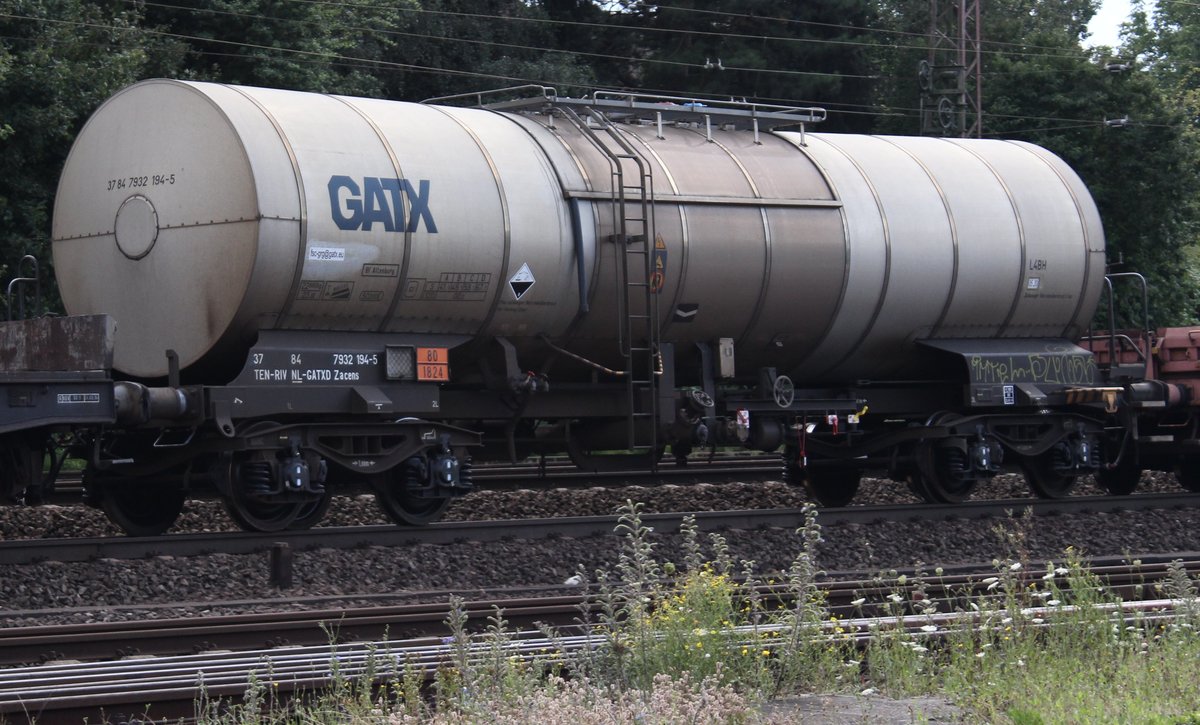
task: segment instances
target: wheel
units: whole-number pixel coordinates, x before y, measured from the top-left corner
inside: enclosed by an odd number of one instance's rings
[[[319,498],[310,502],[302,503],[295,519],[287,526],[287,530],[307,530],[322,520],[329,509],[332,499],[332,493],[330,488],[326,486],[324,494]]]
[[[330,494],[328,490],[312,483],[306,488],[297,485],[296,490],[283,494],[277,489],[276,471],[271,461],[259,455],[238,459],[224,459],[218,463],[216,475],[225,481],[219,487],[223,493],[226,510],[237,525],[245,531],[256,532],[276,532],[288,529],[303,529],[311,527],[323,517],[329,505]],[[306,463],[297,457],[283,462],[288,465],[318,467],[314,464]]]
[[[935,473],[931,474],[919,471],[914,471],[907,477],[907,483],[911,491],[927,503],[942,504],[950,504],[961,503],[969,498],[977,484],[977,479],[957,479],[943,473]]]
[[[1054,499],[1066,497],[1074,486],[1077,478],[1054,471],[1051,465],[1052,456],[1050,452],[1036,457],[1025,459],[1022,465],[1026,479],[1033,493],[1039,498]]]
[[[1200,493],[1200,457],[1185,457],[1180,459],[1175,468],[1175,477],[1182,487],[1187,491]]]
[[[226,510],[237,525],[245,531],[254,532],[276,532],[285,530],[297,519],[303,507],[311,502],[280,502],[268,500],[255,495],[255,492],[269,491],[274,471],[267,461],[244,460],[229,464],[226,472],[229,477],[228,494],[224,496]]]
[[[41,503],[42,466],[44,443],[33,437],[13,436],[0,445],[0,491],[4,498],[29,504]]]
[[[386,479],[374,483],[376,499],[385,513],[397,524],[407,526],[421,526],[435,522],[443,516],[451,501],[451,497],[429,498],[419,498],[407,492],[407,487],[402,476],[383,474],[381,478]]]
[[[808,471],[803,480],[806,492],[822,506],[827,507],[843,507],[850,504],[857,492],[861,478],[861,472],[855,469],[822,469],[814,471]]]
[[[225,498],[226,510],[237,525],[247,532],[276,532],[291,528],[307,503],[270,503],[251,500],[235,492],[234,496]]]
[[[915,452],[916,466],[908,475],[907,480],[910,490],[927,503],[944,503],[949,504],[960,503],[968,499],[978,483],[978,478],[956,474],[951,456],[961,456],[959,449],[935,447],[932,443],[921,443]]]
[[[631,472],[646,472],[656,467],[666,451],[666,444],[659,444],[655,449],[642,452],[612,453],[598,454],[576,436],[570,436],[567,442],[567,453],[573,464],[582,471],[596,473]]]
[[[1132,456],[1126,455],[1115,468],[1099,470],[1096,474],[1097,483],[1111,495],[1129,495],[1136,489],[1139,483],[1142,471],[1140,466],[1133,460]]]
[[[176,486],[146,482],[132,483],[114,481],[104,482],[100,492],[101,506],[110,520],[130,536],[156,536],[165,532],[174,524],[181,512],[186,498],[184,491]]]
[[[909,490],[923,502],[933,504],[942,503],[935,496],[927,484],[927,477],[914,470],[906,475],[904,480]]]

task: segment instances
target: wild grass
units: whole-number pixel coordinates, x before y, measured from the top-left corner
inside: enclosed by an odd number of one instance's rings
[[[266,683],[253,681],[241,705],[206,703],[197,716],[204,723],[531,723],[736,723],[761,721],[760,705],[768,699],[807,692],[894,696],[936,695],[957,705],[964,721],[1035,725],[1054,723],[1200,723],[1200,616],[1195,583],[1177,566],[1160,594],[1185,602],[1173,620],[1141,618],[1128,623],[1114,607],[1121,601],[1088,571],[1079,552],[1068,550],[1060,562],[1044,562],[1030,585],[1021,522],[997,531],[1008,556],[992,561],[996,572],[982,581],[983,596],[963,592],[956,605],[964,616],[948,621],[926,592],[942,575],[917,564],[914,575],[880,574],[896,588],[879,602],[856,599],[859,607],[881,607],[891,615],[874,623],[865,649],[855,646],[851,624],[832,615],[818,587],[820,527],[810,507],[797,534],[797,554],[788,570],[764,578],[753,561],[735,562],[719,533],[702,537],[693,520],[684,523],[682,561],[661,561],[653,532],[642,523],[640,506],[631,502],[621,511],[621,554],[613,571],[579,572],[595,592],[579,617],[594,646],[566,654],[558,644],[561,633],[546,627],[547,652],[538,664],[513,656],[507,647],[513,636],[501,610],[494,611],[480,631],[473,633],[461,600],[450,601],[448,652],[429,688],[417,668],[383,655],[370,673],[352,679],[335,672],[331,689],[300,703],[280,703]],[[754,586],[765,581],[786,585],[788,605],[770,605]],[[902,626],[902,616],[928,618],[920,629]]]

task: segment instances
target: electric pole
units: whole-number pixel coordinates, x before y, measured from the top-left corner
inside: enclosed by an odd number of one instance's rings
[[[982,135],[981,21],[979,0],[930,0],[929,56],[919,64],[918,79],[920,87],[921,133],[927,135],[978,137]]]

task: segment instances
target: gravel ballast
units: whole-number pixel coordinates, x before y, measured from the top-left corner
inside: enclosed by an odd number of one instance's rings
[[[28,623],[20,610],[61,610],[46,621],[73,622],[204,613],[203,603],[263,600],[247,609],[293,606],[299,598],[329,595],[345,596],[559,584],[577,572],[613,567],[618,551],[615,536],[586,539],[559,539],[295,551],[294,587],[283,591],[269,585],[267,555],[214,555],[182,558],[160,557],[137,561],[102,559],[84,563],[53,563],[0,567],[0,626]],[[1095,556],[1200,550],[1200,510],[1186,510],[1080,514],[1028,519],[919,522],[898,521],[824,527],[818,563],[825,570],[881,571],[908,568],[921,561],[927,571],[939,566],[1018,557],[1034,567],[1061,560],[1068,546]],[[617,489],[558,489],[546,491],[483,491],[456,502],[446,518],[450,520],[612,514],[627,498],[643,502],[646,512],[798,507],[806,501],[803,492],[775,482]],[[47,536],[112,536],[118,534],[101,513],[86,507],[0,508],[0,531],[5,539]],[[764,575],[786,569],[801,546],[800,538],[791,528],[725,532],[734,560],[753,559]],[[174,530],[191,532],[235,530],[218,502],[192,502]],[[386,523],[371,497],[336,498],[327,525]],[[915,501],[903,485],[894,482],[865,479],[859,500],[873,503]],[[976,498],[1004,498],[1027,495],[1021,476],[1000,476],[977,493]],[[681,560],[677,537],[657,537],[661,560]],[[1178,491],[1170,476],[1146,474],[1144,490]],[[138,612],[137,606],[182,603],[180,607]],[[1081,485],[1081,493],[1099,493],[1090,483]]]

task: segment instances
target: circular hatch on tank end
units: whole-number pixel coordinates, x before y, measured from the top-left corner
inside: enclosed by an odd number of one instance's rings
[[[133,195],[123,202],[117,212],[114,226],[116,243],[123,255],[131,260],[137,260],[146,256],[153,247],[159,233],[158,216],[153,204],[147,197],[140,195]]]
[[[259,190],[250,154],[274,152],[281,146],[281,139],[262,112],[241,94],[225,87],[166,80],[147,80],[120,91],[96,110],[80,131],[65,162],[55,202],[52,234],[54,267],[64,308],[71,315],[107,314],[116,322],[113,368],[124,375],[148,379],[163,377],[169,372],[165,350],[174,350],[184,371],[211,354],[225,352],[240,358],[246,320],[259,310],[242,311],[260,253]],[[283,271],[278,276],[290,282],[298,243],[294,223],[278,222],[276,251]],[[270,189],[280,198],[296,194],[290,167],[272,177]],[[273,206],[265,216],[295,220],[296,212]],[[266,125],[272,135],[245,136]]]

